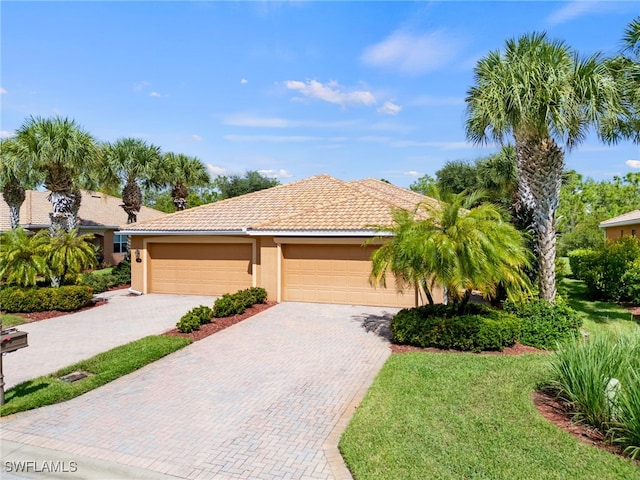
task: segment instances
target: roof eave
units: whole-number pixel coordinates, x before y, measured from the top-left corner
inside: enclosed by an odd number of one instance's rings
[[[307,237],[361,237],[384,236],[392,236],[392,232],[383,232],[376,230],[250,230],[246,232],[249,236],[284,236]]]
[[[193,235],[197,236],[212,235],[218,236],[227,235],[233,236],[242,235],[247,235],[247,230],[225,230],[221,231],[217,230],[193,230],[195,231],[187,230],[129,230],[123,229],[115,232],[124,235],[171,235],[175,236],[182,235]]]
[[[634,219],[619,221],[609,223],[605,222],[600,223],[599,226],[600,228],[604,228],[622,226],[638,224],[640,224],[640,218],[635,218],[637,219]]]

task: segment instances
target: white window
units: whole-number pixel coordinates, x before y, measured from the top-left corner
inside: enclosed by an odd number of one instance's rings
[[[114,234],[114,250],[113,248],[114,253],[126,253],[127,247],[127,237],[126,235],[118,234]]]

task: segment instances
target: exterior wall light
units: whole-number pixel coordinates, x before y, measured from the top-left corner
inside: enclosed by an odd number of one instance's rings
[[[135,260],[137,263],[141,263],[142,261],[141,257],[140,256],[140,251],[141,250],[137,249],[135,251]]]

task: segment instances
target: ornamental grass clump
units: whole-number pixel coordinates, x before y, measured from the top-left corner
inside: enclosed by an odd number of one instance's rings
[[[597,428],[609,437],[612,442],[620,444],[626,453],[634,457],[640,456],[640,338],[632,335],[608,335],[602,334],[585,341],[578,340],[559,345],[551,363],[552,378],[549,385],[558,397],[567,403],[572,410],[576,419]]]

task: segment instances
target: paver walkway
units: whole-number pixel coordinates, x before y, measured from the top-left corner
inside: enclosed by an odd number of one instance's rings
[[[97,295],[108,299],[108,303],[91,309],[41,321],[24,324],[16,327],[20,330],[27,331],[29,347],[8,354],[3,357],[3,368],[7,389],[23,381],[47,374],[115,347],[151,334],[160,334],[174,327],[178,319],[191,308],[203,304],[212,306],[216,297],[206,296],[153,294],[138,296],[131,296],[126,288]]]
[[[398,310],[368,307],[283,303],[188,347],[134,373],[68,402],[5,418],[1,424],[2,439],[78,455],[78,471],[63,478],[82,478],[82,458],[88,457],[188,479],[341,479],[350,477],[337,450],[337,442],[349,416],[390,353],[387,342],[378,335],[363,328],[363,320]]]

